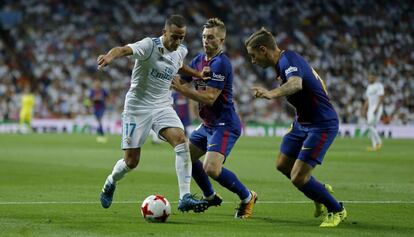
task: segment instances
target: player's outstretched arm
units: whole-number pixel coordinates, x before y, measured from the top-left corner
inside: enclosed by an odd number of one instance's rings
[[[108,65],[115,59],[119,57],[130,55],[134,54],[133,53],[132,49],[128,46],[124,46],[122,47],[115,47],[110,50],[107,54],[103,55],[99,55],[97,59],[98,66],[98,70]]]
[[[252,88],[253,96],[256,98],[261,98],[270,99],[277,98],[279,97],[292,95],[298,91],[302,90],[302,77],[293,76],[289,78],[289,79],[286,83],[279,87],[269,91],[269,90],[259,87],[254,87]]]

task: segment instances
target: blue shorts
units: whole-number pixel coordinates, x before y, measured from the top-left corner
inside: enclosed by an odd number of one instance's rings
[[[98,109],[100,110],[95,110],[94,113],[95,117],[99,120],[102,119],[103,116],[105,111],[104,109]]]
[[[229,154],[231,150],[241,134],[241,127],[231,128],[222,126],[212,127],[208,127],[203,124],[201,124],[197,129],[193,131],[190,137],[190,142],[194,145],[200,149],[204,151],[212,151],[220,153],[226,158]]]
[[[296,120],[292,125],[290,130],[283,138],[282,143],[280,149],[281,152],[289,157],[299,159],[310,165],[314,167],[318,164],[322,163],[324,156],[338,133],[338,125],[323,127],[301,126]]]

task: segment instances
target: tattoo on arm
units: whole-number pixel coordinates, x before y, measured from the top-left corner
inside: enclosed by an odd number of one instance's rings
[[[291,77],[286,83],[272,91],[272,93],[275,95],[272,97],[277,97],[288,96],[293,94],[302,89],[302,78],[298,77],[294,76],[296,77]]]

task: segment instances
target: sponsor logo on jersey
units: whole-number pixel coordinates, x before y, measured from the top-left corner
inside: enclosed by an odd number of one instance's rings
[[[164,80],[171,81],[173,77],[173,70],[170,68],[166,67],[163,72],[160,72],[158,71],[154,68],[153,67],[150,73],[150,74],[152,77]]]
[[[211,80],[218,81],[223,81],[225,80],[225,76],[217,73],[217,74],[213,72],[212,75]]]
[[[298,71],[297,67],[291,67],[293,66],[289,67],[289,68],[285,70],[285,75],[289,74],[290,73]]]

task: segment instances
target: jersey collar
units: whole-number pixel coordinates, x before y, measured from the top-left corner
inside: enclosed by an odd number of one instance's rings
[[[165,47],[163,43],[163,37],[164,39],[163,35],[159,37],[160,43],[161,41],[161,46],[163,47],[159,47],[158,45],[158,49],[161,54],[167,53],[171,52],[166,48]]]
[[[221,50],[209,60],[207,60],[207,56],[204,52],[204,60],[206,61],[210,61],[214,58],[222,54],[223,52],[223,50]]]

